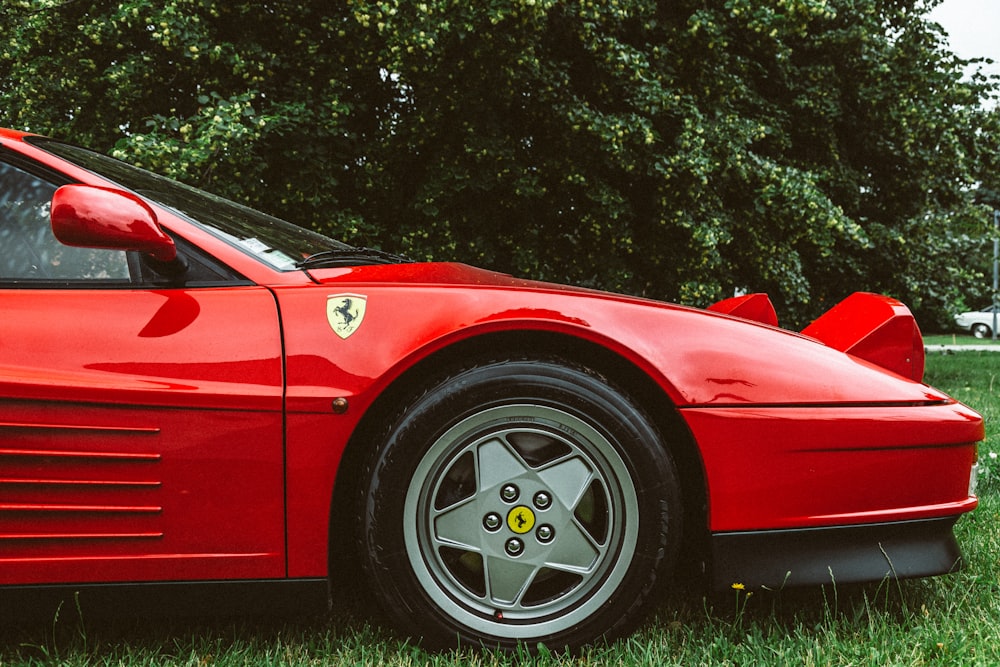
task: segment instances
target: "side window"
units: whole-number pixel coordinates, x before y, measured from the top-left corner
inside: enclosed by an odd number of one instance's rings
[[[63,245],[53,236],[49,216],[51,198],[57,186],[12,165],[0,162],[0,283],[38,283],[97,282],[128,283],[130,276],[126,253],[121,251],[78,248]]]

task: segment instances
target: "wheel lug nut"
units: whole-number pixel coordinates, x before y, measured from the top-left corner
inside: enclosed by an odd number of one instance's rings
[[[554,528],[546,523],[537,528],[536,532],[536,536],[539,541],[543,543],[551,542],[555,534]]]
[[[503,501],[510,503],[516,501],[519,496],[519,491],[518,487],[512,484],[506,484],[501,488],[500,494]]]
[[[502,519],[500,515],[494,512],[487,513],[483,520],[483,526],[487,531],[494,532],[498,530],[502,524]]]
[[[522,541],[516,538],[512,538],[506,541],[505,548],[507,554],[513,557],[519,556],[523,552],[524,546]]]
[[[540,510],[544,510],[551,506],[551,498],[548,493],[541,491],[534,495],[533,500],[536,508]]]

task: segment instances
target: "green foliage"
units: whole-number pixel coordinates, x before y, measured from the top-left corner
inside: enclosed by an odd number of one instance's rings
[[[998,86],[980,75],[962,79],[965,62],[946,51],[941,30],[924,17],[937,0],[569,0],[491,0],[484,2],[390,0],[229,2],[221,0],[1,0],[0,123],[73,139],[354,242],[388,247],[419,258],[458,259],[520,274],[705,305],[738,289],[769,292],[786,321],[801,324],[851,291],[886,291],[911,303],[922,317],[936,319],[971,289],[987,267],[972,262],[990,222],[988,207],[974,203],[970,193],[977,183],[996,184],[1000,118],[983,104]]]

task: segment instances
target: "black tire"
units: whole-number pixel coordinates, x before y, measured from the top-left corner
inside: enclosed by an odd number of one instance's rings
[[[382,443],[366,467],[367,478],[359,548],[363,564],[379,604],[396,627],[432,648],[465,645],[534,649],[539,642],[554,650],[573,649],[602,637],[610,639],[631,631],[646,611],[654,585],[673,567],[680,538],[682,513],[678,479],[673,461],[651,421],[624,395],[591,371],[550,360],[493,361],[456,372],[433,384],[388,426]]]
[[[992,334],[990,327],[988,325],[980,323],[976,323],[971,328],[971,333],[975,338],[982,339],[990,337]]]

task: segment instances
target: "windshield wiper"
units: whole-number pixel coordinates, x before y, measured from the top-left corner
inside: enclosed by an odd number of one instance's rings
[[[347,248],[327,250],[315,253],[296,263],[295,266],[300,269],[315,268],[323,266],[329,267],[342,266],[382,264],[412,263],[414,260],[402,256],[376,249],[364,247],[347,247]]]

